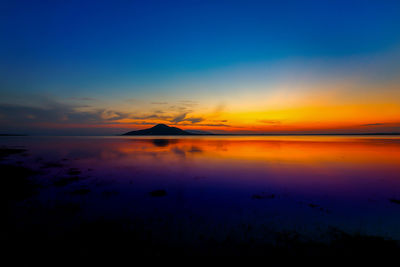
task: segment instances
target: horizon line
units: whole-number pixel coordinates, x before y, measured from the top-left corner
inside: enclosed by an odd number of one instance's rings
[[[395,136],[400,135],[400,132],[392,132],[394,133],[386,132],[378,132],[376,133],[280,133],[282,134],[276,133],[272,133],[250,134],[240,134],[228,133],[220,134],[216,133],[198,134],[192,134],[187,136],[387,136],[393,135]],[[106,137],[127,136],[131,137],[134,136],[185,136],[187,135],[161,135],[163,134],[157,135],[130,135],[132,136],[120,134],[106,135],[81,135],[77,134],[71,135],[44,134],[0,134],[0,137],[29,137],[40,136],[44,137],[59,136],[59,137],[66,136],[64,137],[73,136],[102,136]]]

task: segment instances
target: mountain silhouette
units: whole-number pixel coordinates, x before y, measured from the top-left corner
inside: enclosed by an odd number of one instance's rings
[[[130,131],[122,135],[196,135],[196,134],[185,131],[176,127],[171,127],[164,124],[158,124],[151,128],[134,131]]]

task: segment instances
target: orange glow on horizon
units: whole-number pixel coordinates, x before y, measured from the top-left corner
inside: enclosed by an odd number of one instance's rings
[[[49,123],[32,121],[32,125],[47,128],[65,129],[70,128],[101,128],[120,129],[121,133],[125,131],[143,129],[161,123],[185,129],[200,130],[216,133],[256,134],[281,133],[362,133],[385,132],[400,132],[400,90],[396,82],[380,85],[364,85],[354,82],[332,82],[329,86],[324,84],[294,85],[279,86],[256,93],[236,92],[222,97],[227,100],[222,105],[218,101],[212,102],[206,98],[195,101],[177,101],[163,102],[159,105],[155,105],[138,102],[134,107],[125,104],[111,103],[101,114],[100,118],[89,123],[69,123],[68,120]],[[97,109],[85,107],[85,112],[96,114]],[[120,112],[113,112],[119,108],[124,110]],[[76,112],[83,111],[79,107]]]

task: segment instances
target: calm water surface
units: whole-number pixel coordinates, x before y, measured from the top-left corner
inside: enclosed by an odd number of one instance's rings
[[[377,235],[400,240],[400,206],[389,199],[400,199],[400,138],[393,136],[377,137],[363,136],[277,136],[219,137],[44,137],[0,137],[0,146],[23,147],[28,150],[27,155],[13,155],[7,161],[32,168],[41,172],[37,177],[44,184],[50,185],[59,178],[68,177],[72,167],[78,169],[80,179],[63,186],[44,186],[36,200],[45,205],[66,202],[79,203],[82,207],[79,213],[66,219],[65,223],[74,223],[74,216],[90,220],[102,217],[113,218],[128,218],[141,221],[150,228],[155,225],[169,228],[169,233],[175,238],[190,240],[200,233],[225,239],[226,235],[247,235],[239,238],[260,238],[260,232],[294,230],[313,238],[321,238],[323,232],[333,227],[347,232]],[[148,193],[155,190],[165,190],[166,196],[154,197]],[[88,189],[80,194],[73,194],[82,189]]]

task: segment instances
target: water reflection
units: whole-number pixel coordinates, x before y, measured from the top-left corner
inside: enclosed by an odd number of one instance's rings
[[[26,138],[0,139],[7,146],[24,146],[31,155],[24,160],[24,164],[32,168],[41,170],[43,179],[51,180],[72,168],[80,169],[82,179],[76,179],[64,187],[68,194],[58,194],[57,199],[80,195],[69,192],[87,192],[93,199],[85,203],[87,207],[86,214],[93,216],[120,216],[127,213],[143,218],[155,216],[150,211],[156,210],[158,216],[204,218],[196,222],[190,221],[191,227],[201,227],[205,223],[211,228],[218,224],[230,228],[244,222],[249,223],[254,227],[263,227],[267,224],[279,228],[314,228],[316,224],[320,229],[333,226],[350,231],[361,231],[400,239],[400,233],[397,226],[400,222],[399,206],[395,200],[400,199],[400,139],[396,137],[374,138],[368,137],[248,137],[224,138],[220,137],[198,138],[162,138],[63,138]],[[161,202],[148,198],[148,192],[163,192]],[[57,168],[41,168],[50,162],[61,162]],[[51,198],[53,193],[43,190],[43,198]]]
[[[221,159],[245,161],[260,161],[299,164],[317,164],[321,163],[332,164],[367,164],[379,165],[383,164],[396,166],[400,163],[400,140],[396,138],[388,139],[344,138],[341,139],[336,137],[331,140],[327,139],[319,140],[245,140],[241,139],[237,140],[201,139],[132,139],[125,142],[112,142],[108,144],[107,149],[117,151],[127,156],[148,153],[158,153],[160,156],[169,154],[186,155],[193,157],[197,157]]]
[[[167,146],[171,143],[176,142],[176,140],[162,139],[153,139],[152,142],[155,146],[161,147],[165,147]]]

